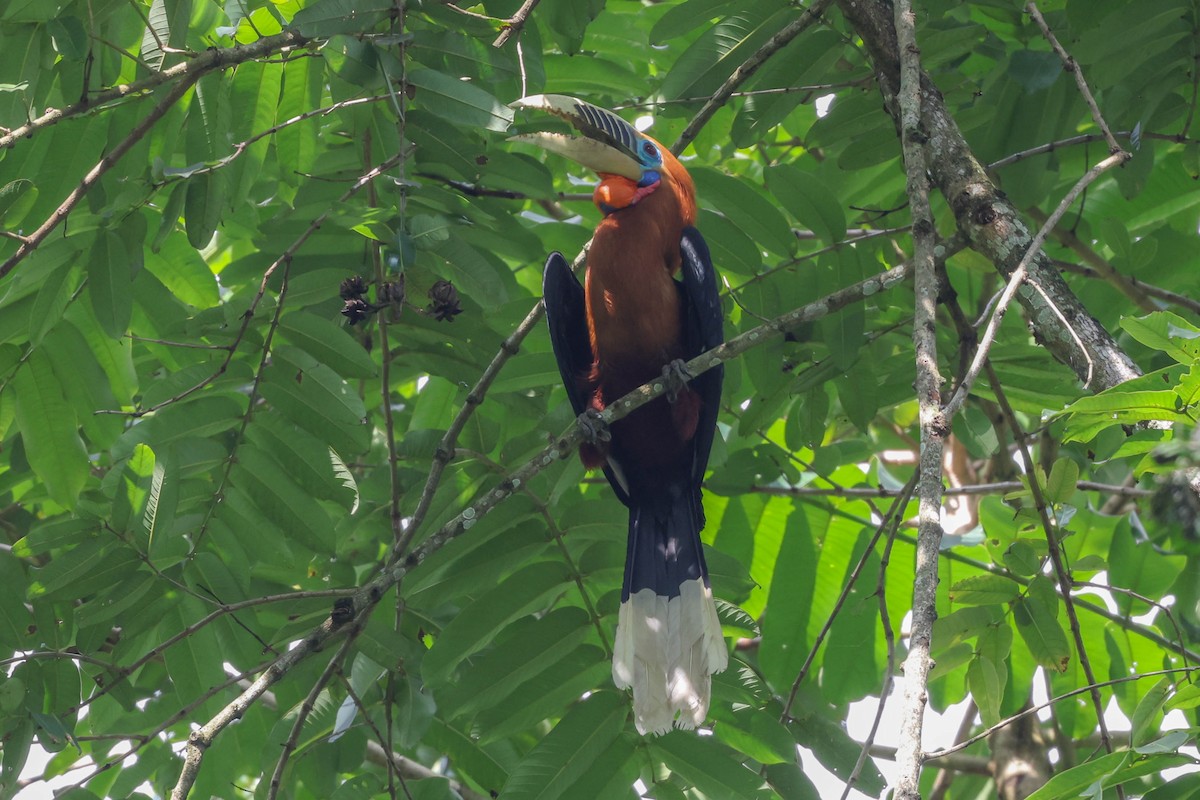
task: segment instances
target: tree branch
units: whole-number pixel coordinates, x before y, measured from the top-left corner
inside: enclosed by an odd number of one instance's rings
[[[998,334],[1000,325],[1009,304],[1016,295],[1023,281],[1029,276],[1034,286],[1045,298],[1051,311],[1064,323],[1063,328],[1080,347],[1076,352],[1085,360],[1084,387],[1090,386],[1097,365],[1091,361],[1089,350],[1071,324],[1061,313],[1057,305],[1029,273],[1051,228],[1055,226],[1082,191],[1104,172],[1128,160],[1130,154],[1122,152],[1110,156],[1091,168],[1067,193],[1030,242],[1023,256],[1010,276],[1006,287],[995,307],[969,368],[945,408],[947,415],[953,417],[964,403],[969,392],[987,360],[988,354]]]
[[[583,433],[576,422],[556,440],[511,473],[494,488],[477,499],[401,559],[393,557],[385,568],[356,592],[352,599],[354,621],[364,620],[385,595],[425,559],[474,526],[477,521],[557,460],[568,457],[583,440]],[[274,661],[229,704],[189,736],[183,767],[171,800],[184,800],[198,773],[205,751],[220,733],[256,703],[270,687],[348,627],[344,622],[339,624],[332,615]],[[685,367],[695,377],[798,325],[815,320],[900,283],[905,277],[906,267],[898,266],[786,313],[690,360]],[[667,392],[667,386],[660,379],[639,387],[606,407],[600,417],[609,425]],[[526,319],[536,321],[539,304]]]
[[[295,30],[288,30],[246,45],[239,44],[229,48],[212,48],[189,60],[130,84],[123,84],[99,93],[89,99],[78,102],[61,109],[48,109],[40,116],[0,136],[0,149],[11,147],[21,138],[25,138],[64,119],[82,115],[112,101],[139,94],[179,78],[195,80],[205,73],[235,65],[287,49],[307,44],[309,40]]]
[[[519,34],[533,10],[538,4],[540,0],[526,0],[516,13],[502,24],[503,29],[493,43],[493,47],[500,48],[513,36]]]
[[[915,18],[909,0],[895,0],[894,23],[900,57],[900,74],[897,101],[914,245],[915,308],[912,334],[916,358],[916,385],[920,425],[920,460],[917,475],[918,515],[919,521],[909,649],[902,668],[905,677],[897,758],[896,797],[902,800],[920,800],[919,781],[922,762],[922,730],[927,691],[933,625],[936,618],[936,597],[940,546],[943,533],[941,522],[943,444],[950,430],[950,415],[941,409],[941,377],[938,370],[936,339],[936,309],[939,289],[934,256],[935,232],[929,200],[926,157],[923,145],[928,136],[922,129],[919,50],[915,39]]]
[[[977,251],[992,261],[1002,275],[1011,275],[1033,242],[1028,227],[1006,197],[998,190],[970,149],[931,80],[922,73],[921,97],[922,129],[929,135],[925,145],[932,180],[951,206],[959,228]],[[1017,299],[1026,310],[1027,320],[1039,342],[1085,381],[1091,375],[1097,389],[1105,389],[1142,374],[1137,366],[1079,301],[1044,255],[1035,253],[1026,270],[1041,292],[1020,292]],[[899,90],[899,55],[889,7],[885,0],[839,0],[839,7],[861,37],[875,65],[887,110],[898,120],[895,98]]]
[[[36,249],[57,226],[63,222],[92,186],[146,135],[149,131],[183,96],[198,78],[197,74],[187,76],[171,89],[139,123],[118,144],[87,172],[82,180],[41,225],[24,239],[14,253],[0,265],[0,279],[4,278],[26,257]]]

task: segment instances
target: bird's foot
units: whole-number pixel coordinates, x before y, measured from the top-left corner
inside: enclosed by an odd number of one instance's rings
[[[666,386],[666,395],[669,403],[674,404],[683,390],[687,388],[688,382],[695,377],[687,368],[685,361],[681,359],[674,359],[662,368],[662,376]]]
[[[604,419],[599,411],[593,408],[589,408],[578,416],[577,421],[586,443],[597,446],[611,441],[612,436],[608,424]]]

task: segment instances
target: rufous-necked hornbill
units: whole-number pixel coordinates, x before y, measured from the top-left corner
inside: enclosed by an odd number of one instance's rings
[[[539,132],[513,137],[567,157],[596,171],[601,179],[593,198],[603,215],[588,250],[585,286],[581,286],[561,253],[552,253],[544,267],[544,299],[554,352],[572,406],[592,435],[579,449],[585,466],[603,469],[616,495],[629,509],[627,552],[613,662],[613,678],[618,687],[633,689],[635,723],[640,733],[695,727],[704,721],[709,707],[711,675],[727,667],[728,655],[711,591],[700,536],[704,521],[700,488],[714,436],[722,384],[720,366],[691,379],[682,363],[723,342],[722,313],[716,278],[706,244],[694,225],[696,213],[695,186],[683,166],[666,148],[613,113],[567,96],[541,95],[522,98],[514,106],[542,110],[567,121],[583,136]],[[666,381],[669,392],[604,429],[596,425],[596,414],[633,389],[652,380]]]

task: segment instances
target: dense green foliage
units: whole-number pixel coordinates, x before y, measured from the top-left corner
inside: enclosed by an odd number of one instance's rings
[[[796,758],[797,742],[843,779],[853,773],[860,747],[844,729],[849,704],[882,692],[904,651],[915,554],[909,527],[873,540],[918,450],[909,282],[748,351],[726,365],[726,395],[705,498],[713,588],[735,649],[730,669],[715,679],[711,734],[638,738],[608,674],[626,533],[624,509],[573,457],[550,465],[481,517],[455,518],[573,422],[543,327],[535,323],[511,359],[502,345],[536,306],[547,252],[579,253],[598,217],[580,169],[505,141],[534,122],[506,107],[523,93],[564,92],[635,117],[654,115],[652,135],[669,145],[734,70],[804,9],[782,0],[543,0],[504,46],[491,45],[518,0],[489,0],[459,11],[443,3],[376,0],[10,0],[0,7],[0,129],[0,235],[0,658],[0,797],[72,770],[73,798],[168,795],[181,774],[180,746],[347,595],[376,576],[416,514],[415,546],[443,528],[456,533],[379,600],[362,628],[294,665],[205,751],[192,797],[268,796],[278,763],[281,795],[294,798],[443,797],[633,797],[635,779],[655,798],[816,797]],[[993,383],[985,376],[953,423],[947,485],[987,487],[947,499],[957,515],[944,543],[930,704],[939,711],[971,695],[983,727],[1021,710],[1041,672],[1052,696],[1087,685],[1028,481],[1036,476],[1073,579],[1110,584],[1112,609],[1093,592],[1075,599],[1079,633],[1098,682],[1183,666],[1200,641],[1200,502],[1179,473],[1195,460],[1191,429],[1200,387],[1200,306],[1190,299],[1200,274],[1200,147],[1195,120],[1200,7],[1194,0],[1053,0],[1042,7],[1133,161],[1095,182],[1048,241],[1073,290],[1147,375],[1097,394],[1039,346],[1013,309],[990,360],[1032,446],[1036,468],[1024,471]],[[729,336],[903,262],[912,254],[899,142],[857,34],[834,7],[745,81],[684,151],[702,203],[699,223],[725,281]],[[981,163],[1009,159],[992,174],[1033,229],[1107,149],[1073,80],[1016,0],[918,2],[921,59]],[[1127,779],[1133,796],[1162,783],[1161,769],[1197,763],[1178,751],[1190,733],[1159,734],[1164,710],[1183,709],[1193,725],[1200,695],[1167,677],[1109,684],[1099,692],[1134,722],[1133,746],[1088,762],[1095,742],[1058,750],[1059,768],[1082,763],[1039,796],[1070,797]],[[969,248],[944,262],[961,314],[944,305],[938,335],[947,396],[974,344],[960,321],[983,317],[1005,278]],[[1085,692],[1052,707],[1054,733],[1084,742],[1097,732],[1096,706]],[[985,796],[990,778],[959,774],[949,797]],[[868,759],[856,787],[876,797],[885,783]],[[55,754],[40,775],[24,769],[31,743]],[[401,752],[405,787],[371,752]],[[955,233],[946,199],[933,198],[939,233]],[[1145,796],[1183,797],[1195,774]],[[464,407],[467,421],[449,450],[443,436]],[[473,390],[494,358],[502,367],[491,384]],[[419,779],[420,764],[450,776]]]

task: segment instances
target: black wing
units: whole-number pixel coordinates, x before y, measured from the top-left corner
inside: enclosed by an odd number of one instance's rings
[[[685,315],[684,357],[688,360],[724,342],[723,315],[718,283],[707,245],[696,228],[686,227],[681,242],[681,283]],[[696,377],[689,385],[700,394],[702,402],[699,419],[694,439],[694,452],[692,478],[695,486],[699,486],[703,479],[716,429],[716,423],[720,407],[723,377],[723,365],[719,365]]]
[[[543,280],[543,294],[553,350],[563,383],[576,416],[584,412],[588,402],[583,379],[594,363],[586,323],[585,291],[561,253],[555,252],[547,258]]]
[[[577,416],[585,411],[589,403],[587,385],[584,379],[593,366],[594,360],[587,328],[585,291],[561,253],[554,252],[547,258],[543,278],[543,296],[553,349],[561,377],[572,407]],[[629,506],[628,492],[610,463],[603,468],[604,473],[618,498],[624,505]]]

